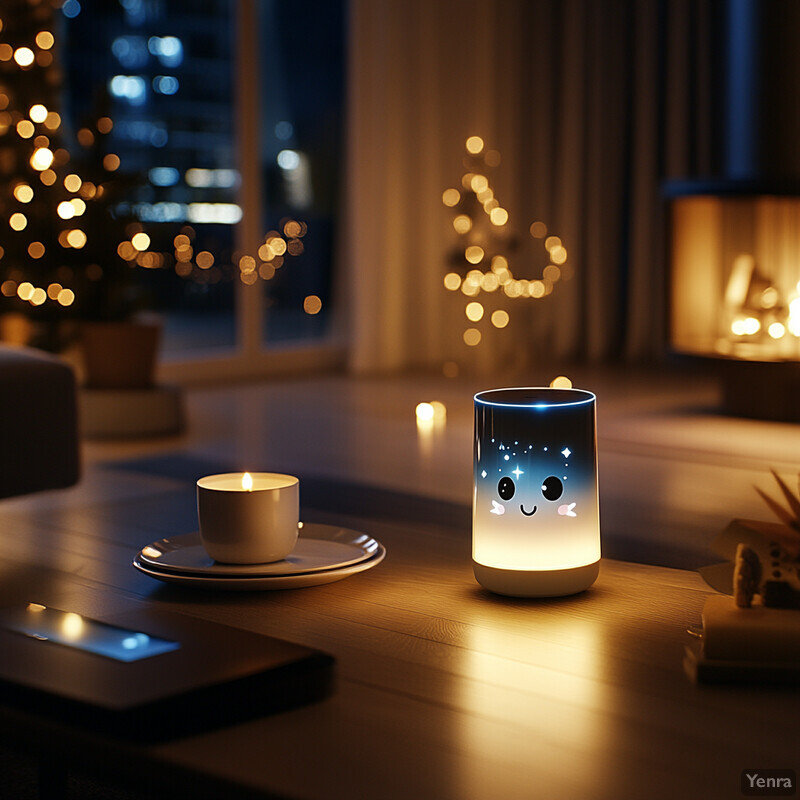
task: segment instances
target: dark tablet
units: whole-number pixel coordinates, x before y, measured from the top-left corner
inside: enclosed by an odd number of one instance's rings
[[[238,722],[324,698],[332,687],[333,657],[312,648],[175,613],[142,609],[103,619],[93,619],[69,610],[30,603],[0,609],[0,702],[11,707],[50,716],[75,725],[139,741],[158,741]]]

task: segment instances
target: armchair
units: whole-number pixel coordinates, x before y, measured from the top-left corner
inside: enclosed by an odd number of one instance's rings
[[[0,345],[0,498],[48,489],[63,488],[75,484],[80,476],[80,457],[77,415],[77,394],[75,377],[71,368],[56,357],[30,348]]]

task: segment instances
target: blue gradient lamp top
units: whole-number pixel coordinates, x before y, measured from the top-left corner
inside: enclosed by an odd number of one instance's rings
[[[479,393],[474,397],[475,419],[473,516],[473,561],[480,565],[501,570],[546,571],[569,570],[597,563],[600,558],[600,544],[596,457],[595,395],[584,390],[535,387],[499,389]]]

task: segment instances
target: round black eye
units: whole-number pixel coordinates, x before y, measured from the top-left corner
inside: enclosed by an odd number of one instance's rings
[[[563,490],[563,485],[561,480],[553,475],[544,480],[541,488],[544,498],[550,501],[554,501],[561,497]]]
[[[508,477],[502,477],[499,482],[497,489],[499,496],[504,500],[509,500],[515,495],[515,485],[513,480]]]

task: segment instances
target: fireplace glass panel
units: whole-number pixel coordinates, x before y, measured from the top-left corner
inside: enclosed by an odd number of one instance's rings
[[[747,196],[693,195],[673,198],[671,212],[671,343],[673,350],[686,354],[756,361],[800,361],[800,198],[767,195]]]

